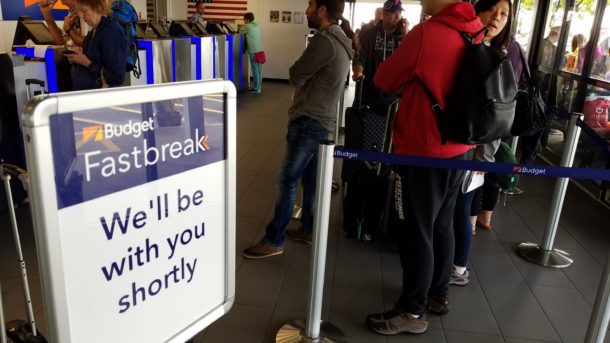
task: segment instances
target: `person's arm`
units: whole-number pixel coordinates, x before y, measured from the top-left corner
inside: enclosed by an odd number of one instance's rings
[[[419,58],[423,36],[423,23],[416,26],[407,34],[398,48],[388,59],[380,64],[374,77],[374,82],[377,87],[387,92],[398,92],[403,89],[405,83],[413,78]]]
[[[249,30],[248,25],[249,24],[246,24],[242,26],[239,29],[239,33],[243,34],[247,34],[248,30]]]
[[[360,44],[360,50],[354,58],[352,62],[352,78],[355,82],[364,76],[364,66],[368,57],[371,56],[371,50],[373,47],[374,42],[372,43],[370,38],[371,36],[371,32],[368,28],[361,31],[359,36]],[[372,29],[374,33],[374,25]]]
[[[63,30],[72,40],[76,46],[82,46],[84,38],[74,29],[76,29],[75,25],[75,21],[79,19],[78,15],[74,13],[70,13],[65,17],[63,26]]]
[[[328,37],[325,37],[321,34],[316,34],[299,59],[290,67],[289,71],[290,83],[295,86],[300,87],[318,71],[325,66],[327,62],[333,58],[335,52],[333,46]]]
[[[47,0],[39,0],[40,10],[52,36],[54,40],[57,45],[65,45],[65,40],[63,36],[63,33],[56,23],[52,15],[52,10],[54,2]]]

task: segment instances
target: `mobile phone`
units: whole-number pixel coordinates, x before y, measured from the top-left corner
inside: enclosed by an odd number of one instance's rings
[[[66,55],[73,55],[77,53],[75,52],[70,50],[67,50],[63,51],[63,53],[64,57]]]

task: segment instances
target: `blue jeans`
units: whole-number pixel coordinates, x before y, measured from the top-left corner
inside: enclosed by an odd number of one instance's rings
[[[253,75],[253,84],[252,89],[259,92],[261,91],[262,81],[262,64],[260,63],[256,63],[254,60],[254,53],[249,53],[250,59],[250,63]]]
[[[285,230],[292,217],[295,201],[297,181],[300,177],[302,181],[303,193],[302,216],[301,215],[302,228],[305,233],[312,233],[315,191],[319,142],[327,138],[329,131],[317,121],[308,117],[300,117],[289,124],[288,131],[286,138],[287,147],[278,181],[278,195],[275,206],[274,217],[266,228],[265,241],[273,245],[280,247],[284,245],[286,237]]]
[[[470,192],[465,194],[460,191],[457,198],[454,213],[454,234],[455,240],[454,265],[462,267],[466,267],[471,248],[472,236],[472,225],[470,219],[472,199],[476,190]]]

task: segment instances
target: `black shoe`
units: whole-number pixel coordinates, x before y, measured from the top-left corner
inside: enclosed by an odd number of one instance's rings
[[[432,313],[438,315],[443,315],[447,314],[450,310],[449,297],[445,296],[437,297],[439,296],[428,296],[427,303],[427,310]]]

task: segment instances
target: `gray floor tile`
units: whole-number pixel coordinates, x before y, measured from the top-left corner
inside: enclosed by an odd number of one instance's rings
[[[502,334],[509,337],[558,342],[560,339],[547,316],[528,287],[524,282],[508,282],[488,280],[481,280],[481,284],[486,297],[490,305]]]
[[[506,244],[505,247],[510,252],[510,256],[526,281],[530,285],[542,285],[569,288],[575,288],[565,274],[561,269],[548,268],[530,262],[519,256],[516,251],[517,247],[517,244]]]
[[[268,172],[260,171],[254,178],[248,187],[249,190],[256,191],[267,192],[272,193],[276,191],[277,186],[277,179],[278,175],[277,172]]]
[[[572,283],[582,294],[591,306],[593,306],[596,293],[601,278],[602,268],[588,252],[583,250],[572,250],[568,252],[574,260],[574,263],[569,267],[563,270]]]
[[[264,218],[266,214],[273,207],[275,200],[275,193],[271,192],[267,192],[253,191],[248,190],[241,198],[237,205],[237,211],[238,215],[243,216],[255,217]]]
[[[477,280],[473,278],[466,286],[460,287],[450,287],[450,293],[451,311],[446,315],[441,317],[442,325],[445,330],[454,330],[495,335],[501,334],[489,304]]]
[[[393,343],[404,342],[406,341],[410,343],[445,343],[446,341],[445,335],[443,329],[437,329],[429,328],[427,332],[423,334],[419,335],[401,334],[400,335],[388,336],[387,343]]]
[[[383,297],[381,277],[381,273],[379,268],[367,268],[356,266],[348,267],[344,266],[336,270],[334,280],[331,302],[331,313],[347,315],[351,317],[364,318],[369,314],[383,311]]]
[[[568,343],[572,342],[577,343],[583,342],[591,313],[591,308],[579,292],[574,289],[570,289],[542,286],[530,286],[533,292],[559,334],[563,342]]]
[[[493,215],[493,227],[494,231],[501,240],[506,243],[537,242],[539,241],[530,230],[526,223],[518,215],[512,206],[502,207],[503,206],[498,206]]]
[[[487,335],[476,333],[467,332],[450,330],[444,329],[447,343],[466,343],[464,342],[473,343],[504,343],[504,340],[502,336]]]
[[[523,281],[521,274],[506,251],[502,243],[498,241],[481,241],[474,239],[472,245],[470,259],[473,268],[476,272],[477,277],[481,279],[498,280],[503,281],[518,282]]]
[[[256,337],[264,337],[268,325],[272,314],[273,309],[266,307],[259,307],[236,304],[227,315],[211,325],[207,330],[202,342],[206,343],[227,342],[239,342],[248,343],[257,341]]]
[[[355,317],[349,317],[344,314],[338,315],[333,315],[331,312],[330,323],[341,329],[350,343],[385,343],[387,338],[385,336],[375,333],[366,326],[365,318]]]

